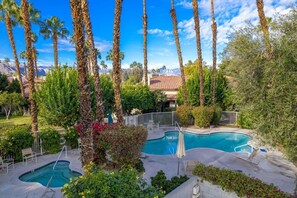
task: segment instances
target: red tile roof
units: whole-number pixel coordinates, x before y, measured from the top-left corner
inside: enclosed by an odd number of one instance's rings
[[[181,77],[179,76],[157,76],[150,79],[150,83],[149,87],[153,90],[176,90],[176,92],[181,85]]]

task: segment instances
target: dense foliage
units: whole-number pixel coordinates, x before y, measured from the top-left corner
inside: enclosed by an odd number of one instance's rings
[[[17,93],[21,93],[19,81],[17,79],[13,79],[11,83],[8,81],[8,77],[4,74],[0,73],[0,92],[2,92],[6,91],[10,93],[16,92]]]
[[[97,167],[92,164],[85,168],[86,175],[77,177],[72,180],[71,179],[69,184],[65,184],[62,190],[63,195],[68,198],[75,197],[83,197],[87,198],[102,197],[123,197],[136,198],[143,197],[141,198],[163,197],[163,194],[158,190],[152,186],[148,186],[144,180],[139,177],[138,172],[133,169],[124,169],[112,172],[108,172],[101,170]]]
[[[142,111],[142,112],[146,112],[154,108],[154,104],[155,100],[154,99],[154,95],[150,90],[148,86],[145,86],[141,84],[137,84],[139,85],[124,85],[122,88],[122,106],[123,110],[126,114],[130,114],[132,109],[136,108]]]
[[[151,182],[152,186],[165,192],[165,194],[167,194],[172,191],[183,183],[189,179],[186,175],[182,176],[175,176],[170,179],[172,180],[167,180],[167,178],[164,172],[161,170],[155,175],[157,176],[151,177]]]
[[[72,127],[68,129],[64,137],[67,143],[67,145],[68,145],[72,148],[78,148],[78,139],[80,136],[79,132],[75,129]]]
[[[193,124],[192,121],[193,120],[192,111],[193,107],[188,105],[182,105],[178,106],[176,111],[179,122],[181,126],[187,126]]]
[[[289,14],[280,17],[269,23],[270,31],[270,43],[273,50],[270,56],[266,53],[263,35],[260,26],[254,26],[250,24],[243,28],[238,30],[231,36],[224,53],[223,62],[227,65],[225,69],[237,82],[236,91],[236,103],[239,105],[240,111],[245,112],[242,116],[240,122],[244,122],[246,127],[250,126],[252,120],[253,126],[262,137],[264,142],[284,148],[288,155],[292,160],[297,161],[297,91],[296,87],[297,83],[297,49],[297,11],[295,7]]]
[[[213,119],[214,113],[214,108],[212,107],[198,106],[200,107],[195,107],[192,111],[192,116],[193,114],[195,126],[202,127],[200,128],[208,127]]]
[[[291,197],[291,196],[281,191],[276,187],[271,184],[271,185],[264,183],[260,180],[255,178],[251,178],[241,173],[234,171],[223,169],[218,168],[211,166],[206,166],[202,164],[198,164],[193,171],[193,174],[198,176],[204,180],[211,182],[215,185],[219,185],[225,190],[229,191],[233,191],[240,197],[251,197],[255,198],[260,197],[267,197],[282,198]]]
[[[30,126],[17,126],[19,127],[14,127],[9,129],[5,134],[5,137],[0,139],[0,154],[3,156],[9,155],[13,155],[16,162],[17,161],[22,161],[22,157],[21,150],[25,148],[32,147],[33,142],[34,138],[33,139],[32,133],[30,129]]]
[[[49,153],[52,154],[59,152],[61,150],[61,146],[60,144],[61,140],[61,136],[58,131],[54,130],[55,129],[47,128],[49,129],[45,129],[40,132],[39,135],[42,140],[42,145],[44,150]]]
[[[216,103],[224,110],[233,108],[233,96],[231,88],[230,88],[227,80],[224,76],[221,70],[217,70],[216,85]],[[188,74],[189,78],[187,79],[186,84],[189,105],[195,106],[199,106],[200,104],[199,95],[200,89],[200,85],[198,67],[198,63],[196,62],[191,65],[186,66],[185,69],[188,68],[187,69],[192,72]],[[204,84],[205,104],[206,106],[211,104],[212,86],[212,69],[210,68],[204,67],[203,71],[204,79]],[[183,96],[182,91],[183,90],[179,89],[178,96],[178,102],[179,104],[183,104]]]
[[[79,98],[78,77],[77,70],[72,68],[61,68],[57,67],[46,74],[46,80],[42,84],[36,95],[39,111],[39,115],[45,119],[47,123],[53,125],[62,126],[66,128],[74,125],[79,119],[80,114],[79,109]]]
[[[214,106],[214,111],[213,118],[211,122],[211,123],[216,125],[220,122],[222,115],[222,108],[218,106],[216,106],[215,108]]]

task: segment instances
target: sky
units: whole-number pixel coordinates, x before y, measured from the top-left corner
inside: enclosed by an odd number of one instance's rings
[[[169,11],[171,7],[170,0],[147,0],[148,30],[148,65],[149,69],[158,68],[164,65],[168,68],[175,68],[179,67],[177,53],[174,39],[172,22]],[[256,0],[214,0],[215,6],[215,16],[218,26],[218,36],[217,40],[218,44],[218,54],[222,52],[228,41],[228,36],[232,31],[245,25],[247,21],[255,24],[259,23]],[[133,61],[143,63],[143,50],[142,17],[143,13],[142,4],[142,0],[124,0],[123,5],[121,21],[121,32],[120,49],[124,53],[125,57],[122,63],[122,68],[128,68]],[[102,59],[106,61],[106,53],[112,48],[114,11],[115,4],[115,0],[89,0],[90,12],[92,23],[95,42],[96,47],[100,49],[102,55]],[[184,65],[190,60],[197,60],[196,40],[194,28],[193,11],[191,4],[192,0],[175,0],[175,6],[177,14],[178,26]],[[73,34],[73,28],[69,0],[29,0],[36,9],[40,10],[42,19],[46,19],[52,16],[57,16],[65,23],[65,27]],[[211,23],[210,0],[199,0],[199,11],[201,31],[202,50],[203,60],[210,64],[212,61],[212,40]],[[38,65],[46,66],[50,66],[54,63],[53,46],[53,42],[50,38],[45,40],[39,33],[39,27],[33,24],[32,29],[39,37],[36,47],[39,54],[38,61]],[[266,17],[274,17],[278,14],[286,14],[296,4],[296,0],[264,0]],[[73,45],[69,43],[69,39],[59,39],[58,43],[59,57],[59,62],[63,64],[67,63],[71,65],[76,62],[75,49]],[[7,57],[13,61],[13,56],[5,25],[2,21],[0,24],[0,59]],[[18,53],[25,50],[24,30],[19,26],[13,29]],[[107,62],[110,69],[111,67],[111,62]]]

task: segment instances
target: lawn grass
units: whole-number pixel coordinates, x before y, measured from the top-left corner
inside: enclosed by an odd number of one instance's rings
[[[0,117],[0,128],[13,126],[22,125],[27,124],[25,125],[30,125],[31,123],[31,117],[29,116],[11,116],[7,121],[6,117]]]

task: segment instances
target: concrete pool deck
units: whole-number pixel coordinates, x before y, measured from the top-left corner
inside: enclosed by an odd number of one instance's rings
[[[203,164],[235,170],[239,170],[251,177],[256,177],[269,184],[272,183],[277,186],[282,190],[291,193],[293,193],[296,186],[295,181],[296,180],[297,168],[283,156],[280,152],[274,151],[270,151],[266,153],[261,152],[254,157],[252,161],[247,160],[247,154],[239,153],[229,153],[213,149],[202,148],[198,149],[193,149],[186,152],[186,156],[182,159],[180,164],[181,166],[180,173],[183,174],[185,173],[190,174],[189,170],[186,173],[184,164],[189,161],[198,161]],[[38,157],[38,162],[29,162],[27,166],[22,163],[16,163],[14,169],[10,169],[8,175],[0,174],[0,198],[26,198],[40,198],[46,189],[45,187],[38,183],[30,183],[19,181],[19,176],[29,171],[40,167],[56,160],[58,155],[57,153],[53,155],[44,155]],[[155,176],[159,170],[163,170],[169,179],[170,178],[177,175],[177,159],[175,155],[159,156],[161,155],[149,155],[145,154],[146,158],[142,159],[146,171],[143,177],[150,183],[150,177]],[[186,131],[190,131],[199,134],[206,134],[212,132],[240,132],[252,135],[252,131],[234,128],[219,127],[221,128],[197,129],[185,128]],[[70,161],[70,169],[78,172],[82,172],[79,150],[69,150],[67,159],[63,153],[61,160],[65,160]],[[148,139],[154,139],[163,137],[166,131],[174,130],[174,127],[162,127],[158,129],[150,130],[148,135]],[[56,192],[54,197],[58,198],[62,197],[60,190],[60,188],[53,188]]]
[[[2,171],[0,174],[0,198],[40,198],[47,188],[38,183],[34,182],[28,183],[30,182],[24,182],[18,179],[21,175],[27,172],[38,168],[56,160],[59,154],[54,154],[52,155],[45,155],[37,157],[37,162],[33,161],[28,162],[28,165],[21,163],[16,163],[14,169],[9,169],[9,173],[5,175]],[[69,169],[82,173],[81,163],[79,157],[79,150],[70,150],[66,159],[64,152],[60,159],[61,160],[65,160],[70,162]],[[63,197],[60,188],[51,188],[56,191],[54,197],[58,198]]]

